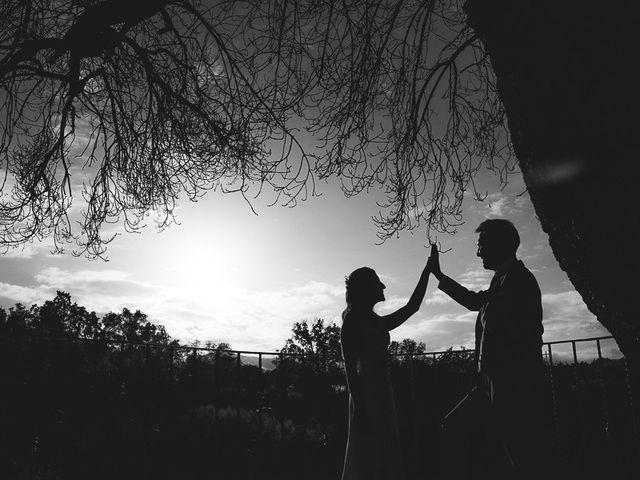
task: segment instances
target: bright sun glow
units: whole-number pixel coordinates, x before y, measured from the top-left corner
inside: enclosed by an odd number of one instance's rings
[[[211,300],[225,297],[241,282],[240,273],[249,267],[245,263],[245,258],[239,250],[237,245],[228,242],[212,241],[205,237],[201,239],[189,239],[181,249],[170,256],[165,263],[165,283],[183,291],[188,291],[193,297],[198,297],[202,300]]]

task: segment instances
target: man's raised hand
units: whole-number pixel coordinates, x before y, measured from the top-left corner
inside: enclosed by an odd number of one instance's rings
[[[431,272],[439,281],[442,276],[442,273],[440,268],[439,259],[439,254],[438,249],[436,244],[432,243],[431,246],[431,250],[429,258],[427,263],[427,267]]]

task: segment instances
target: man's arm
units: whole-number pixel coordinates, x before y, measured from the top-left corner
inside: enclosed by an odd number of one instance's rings
[[[487,291],[482,291],[476,292],[470,290],[443,274],[437,287],[445,293],[455,301],[466,308],[472,311],[479,311],[486,302],[487,298]]]
[[[469,290],[442,273],[439,263],[439,256],[436,244],[432,244],[431,251],[427,267],[439,281],[438,288],[444,292],[461,305],[472,311],[479,311],[487,299],[487,291],[482,291],[476,292]]]

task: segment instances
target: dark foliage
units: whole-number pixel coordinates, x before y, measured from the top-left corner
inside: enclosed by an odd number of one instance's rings
[[[68,295],[60,292],[54,300],[28,309],[20,305],[0,313],[0,443],[0,468],[4,478],[43,479],[95,479],[239,478],[322,479],[339,477],[346,439],[347,400],[341,363],[335,350],[327,363],[323,347],[305,339],[323,338],[327,347],[337,338],[338,328],[318,320],[296,324],[292,336],[280,353],[253,356],[229,350],[229,345],[209,342],[203,346],[178,346],[161,327],[152,325],[141,312],[112,313],[100,318],[70,300]],[[558,364],[548,368],[549,441],[558,457],[557,472],[582,478],[611,473],[622,479],[631,471],[635,430],[633,404],[628,391],[628,377],[624,360],[601,360],[590,363]],[[471,351],[450,351],[440,354],[425,353],[423,345],[407,340],[392,345],[391,368],[403,448],[414,479],[434,470],[439,457],[439,430],[442,417],[468,390],[474,381]]]

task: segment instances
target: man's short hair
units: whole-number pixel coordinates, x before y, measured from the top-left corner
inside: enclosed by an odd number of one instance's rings
[[[475,230],[476,233],[484,233],[489,240],[494,243],[505,249],[505,251],[512,252],[515,254],[520,244],[520,238],[517,230],[511,221],[504,219],[486,219]]]

